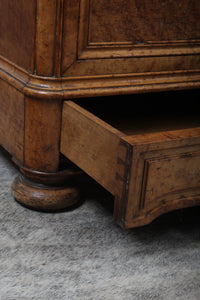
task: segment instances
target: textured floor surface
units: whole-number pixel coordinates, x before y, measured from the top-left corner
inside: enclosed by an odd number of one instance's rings
[[[200,208],[193,208],[171,213],[159,218],[150,225],[142,228],[125,231],[118,227],[113,221],[111,199],[109,195],[98,189],[92,193],[89,193],[82,205],[75,210],[57,214],[47,214],[35,212],[22,207],[13,200],[10,191],[11,182],[18,172],[7,155],[0,148],[0,300],[27,300],[31,299],[44,300],[126,300],[189,300],[200,299]]]

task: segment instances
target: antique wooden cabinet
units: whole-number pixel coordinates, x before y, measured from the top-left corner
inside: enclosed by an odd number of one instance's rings
[[[12,190],[14,197],[21,203],[31,208],[47,210],[60,210],[78,201],[78,189],[73,184],[73,178],[81,171],[69,167],[65,170],[59,168],[61,153],[96,180],[115,196],[115,220],[126,228],[147,224],[164,211],[200,204],[200,126],[198,116],[189,123],[179,122],[175,129],[170,121],[164,129],[159,126],[150,133],[151,121],[141,133],[134,130],[137,126],[133,121],[131,133],[111,125],[75,103],[75,99],[91,98],[96,102],[95,97],[146,93],[152,93],[179,90],[200,89],[200,0],[183,0],[179,1],[163,0],[63,0],[0,0],[0,145],[9,152],[24,174],[13,181]]]

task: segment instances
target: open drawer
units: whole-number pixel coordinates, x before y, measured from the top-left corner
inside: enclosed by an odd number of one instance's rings
[[[166,115],[160,119],[141,118],[129,115],[121,118],[119,113],[117,117],[107,117],[106,121],[71,101],[65,101],[63,107],[61,145],[61,153],[73,162],[115,196],[114,218],[122,227],[127,228],[141,226],[149,223],[160,215],[171,210],[192,206],[200,204],[200,119],[199,115],[188,117],[174,117]]]

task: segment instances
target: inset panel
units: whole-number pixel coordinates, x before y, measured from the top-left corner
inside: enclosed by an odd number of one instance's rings
[[[164,0],[160,1],[160,0],[109,0],[90,0],[90,11],[89,34],[89,43],[99,43],[128,42],[135,44],[141,44],[150,42],[166,41],[191,40],[200,39],[200,24],[199,20],[200,12],[200,7],[197,1],[193,0],[178,1]]]
[[[181,198],[185,199],[190,195],[192,190],[200,189],[200,152],[196,152],[194,153],[186,153],[173,156],[166,157],[162,157],[151,159],[145,161],[145,175],[143,189],[142,206],[147,209],[148,206],[152,209],[157,207],[159,203],[165,205],[168,201]]]

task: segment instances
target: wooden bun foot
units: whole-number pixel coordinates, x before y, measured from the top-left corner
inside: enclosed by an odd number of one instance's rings
[[[46,212],[56,212],[71,209],[76,206],[80,203],[80,193],[78,188],[73,185],[75,178],[82,173],[76,170],[69,169],[65,170],[55,173],[50,173],[35,171],[22,166],[20,166],[21,174],[15,178],[12,184],[11,188],[12,194],[16,201],[28,208],[35,210]]]
[[[32,209],[41,211],[52,212],[61,211],[73,206],[80,201],[80,197],[79,190],[75,187],[70,187],[64,186],[56,187],[41,185],[32,182],[20,175],[14,179],[11,189],[12,194],[16,201],[25,206]]]

